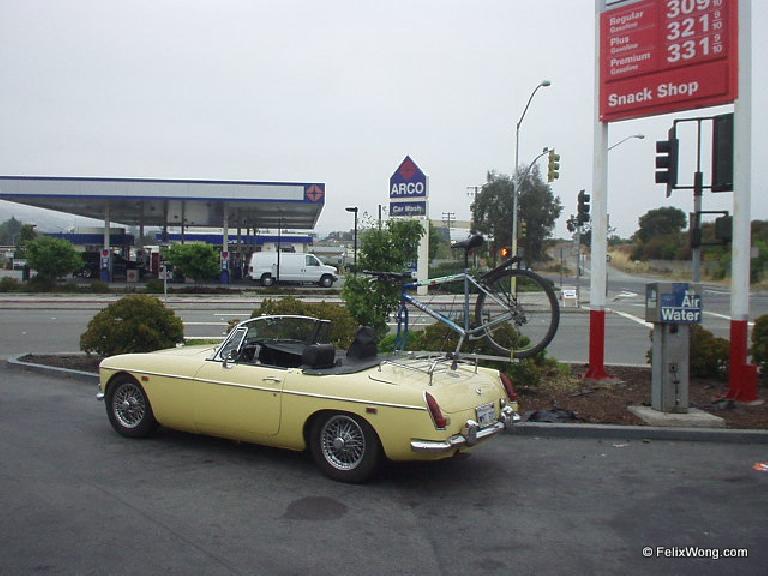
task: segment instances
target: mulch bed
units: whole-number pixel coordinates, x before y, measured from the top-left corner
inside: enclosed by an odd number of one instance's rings
[[[574,411],[584,422],[593,423],[627,425],[643,425],[642,421],[625,408],[629,405],[650,405],[651,393],[651,381],[650,368],[634,367],[608,367],[609,373],[620,380],[617,384],[588,385],[580,380],[586,370],[586,366],[574,366],[571,371],[578,384],[568,387],[520,388],[521,409],[527,412],[557,408]],[[697,408],[724,418],[727,428],[768,428],[768,403],[757,406],[745,406],[726,401],[717,402],[727,394],[728,383],[723,381],[697,378],[690,380],[688,394],[690,407]],[[759,388],[758,397],[765,399],[768,395],[768,388],[764,385]]]
[[[631,425],[643,425],[642,421],[625,408],[629,405],[649,405],[651,396],[650,368],[612,367],[608,371],[620,380],[618,384],[590,386],[580,381],[585,371],[585,366],[573,366],[572,371],[574,384],[567,386],[543,386],[539,388],[519,387],[521,409],[528,413],[538,410],[546,410],[554,407],[574,411],[583,422],[592,423]],[[689,385],[689,405],[725,418],[727,428],[768,429],[768,403],[757,406],[745,406],[727,402],[716,402],[727,393],[727,382],[704,379],[692,379]],[[102,357],[81,355],[28,355],[21,358],[23,361],[96,373]],[[762,384],[758,394],[761,398],[768,398],[768,387]]]

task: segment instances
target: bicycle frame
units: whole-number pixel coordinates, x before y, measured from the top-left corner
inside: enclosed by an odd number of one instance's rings
[[[481,283],[476,280],[466,269],[464,272],[448,276],[430,279],[420,282],[409,283],[402,286],[400,303],[397,313],[397,334],[396,341],[400,347],[404,346],[409,329],[409,312],[406,304],[409,304],[447,326],[459,335],[459,339],[455,353],[456,359],[466,337],[480,339],[488,328],[507,321],[516,315],[511,312],[501,315],[490,322],[478,325],[474,328],[470,328],[470,296],[469,288],[471,284],[504,308],[505,303],[501,301]],[[464,285],[464,300],[463,304],[464,318],[464,326],[461,326],[408,293],[414,290],[419,286],[435,286],[455,282],[463,279]],[[483,277],[485,277],[499,269],[514,262],[514,259],[507,261]]]

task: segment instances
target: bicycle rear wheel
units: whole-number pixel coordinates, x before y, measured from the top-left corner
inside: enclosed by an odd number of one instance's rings
[[[506,269],[485,279],[484,286],[488,293],[481,291],[476,301],[475,318],[478,326],[486,325],[485,335],[490,345],[498,354],[520,358],[532,356],[544,349],[552,340],[558,327],[560,315],[559,305],[551,283],[529,270]],[[512,293],[512,278],[516,279],[516,290]]]

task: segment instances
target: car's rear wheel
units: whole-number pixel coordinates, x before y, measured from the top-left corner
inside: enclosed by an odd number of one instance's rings
[[[127,437],[145,437],[151,435],[157,428],[158,424],[155,418],[148,398],[145,392],[138,382],[132,376],[124,375],[118,377],[108,386],[105,401],[108,417],[113,428],[120,434]]]
[[[342,413],[332,413],[319,416],[314,420],[310,434],[310,448],[315,462],[323,472],[332,479],[344,482],[357,483],[366,481],[376,470],[381,460],[382,450],[377,434],[365,420],[355,415]]]

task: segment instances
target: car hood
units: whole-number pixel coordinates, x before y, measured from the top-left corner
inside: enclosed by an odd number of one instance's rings
[[[170,360],[173,358],[183,358],[187,360],[200,360],[201,362],[213,355],[214,347],[210,345],[195,345],[154,351],[146,353],[139,353],[118,355],[105,358],[100,364],[100,368],[116,368],[137,367],[155,365],[159,362],[164,363],[165,360]]]

